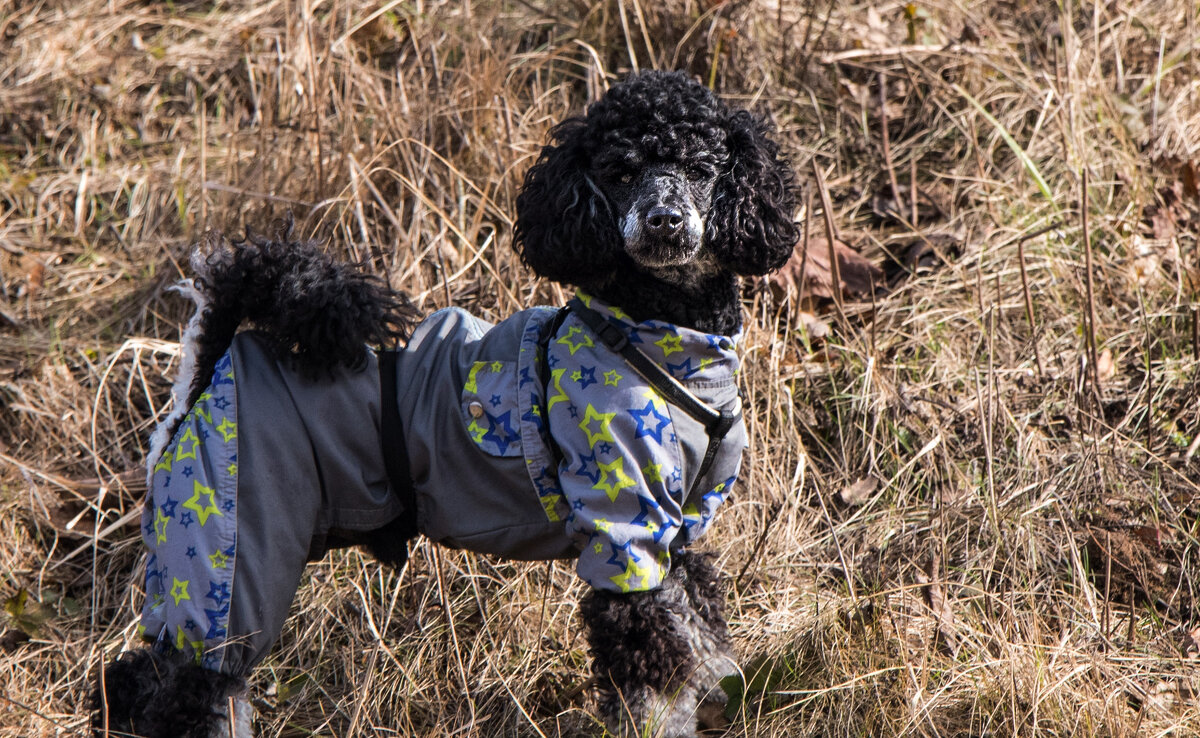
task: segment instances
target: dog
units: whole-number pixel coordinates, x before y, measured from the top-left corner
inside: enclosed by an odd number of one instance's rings
[[[780,154],[767,121],[728,105],[682,73],[648,72],[627,77],[581,114],[556,126],[518,193],[514,243],[521,260],[539,276],[578,288],[565,308],[529,308],[493,325],[454,307],[420,318],[409,302],[376,278],[326,256],[315,243],[293,241],[289,226],[232,241],[212,234],[193,252],[188,292],[198,307],[183,336],[184,360],[173,391],[174,409],[153,434],[147,465],[150,494],[141,520],[148,551],[141,633],[150,646],[125,653],[105,668],[96,687],[95,734],[199,738],[252,735],[243,677],[266,654],[280,632],[305,565],[336,546],[363,545],[384,562],[403,567],[412,538],[520,560],[571,559],[589,589],[581,604],[604,723],[615,735],[689,738],[723,723],[726,698],[719,680],[736,673],[717,572],[708,556],[690,550],[733,490],[746,440],[736,376],[742,322],[739,277],[766,274],[784,264],[797,240],[793,170]],[[400,340],[404,348],[367,349]]]

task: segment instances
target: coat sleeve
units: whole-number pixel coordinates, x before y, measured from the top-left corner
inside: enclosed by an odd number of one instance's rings
[[[581,549],[576,572],[593,588],[618,592],[644,591],[658,588],[670,567],[670,550],[683,522],[683,461],[669,405],[616,354],[594,343],[586,328],[568,321],[549,348],[550,375],[546,402],[554,437],[561,451],[558,479],[570,511],[566,521],[567,532]]]

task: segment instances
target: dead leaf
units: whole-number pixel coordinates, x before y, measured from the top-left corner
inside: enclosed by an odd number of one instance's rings
[[[13,626],[32,637],[36,637],[42,625],[46,623],[54,614],[53,610],[40,602],[30,594],[27,589],[23,588],[14,595],[6,599],[3,604],[4,609],[10,617]]]
[[[45,264],[40,261],[34,261],[29,268],[27,276],[27,294],[31,299],[35,297],[37,293],[44,284],[45,270]]]
[[[367,51],[371,55],[376,55],[397,48],[402,39],[400,28],[387,13],[377,16],[354,31],[351,36],[354,42]]]
[[[1154,238],[1159,240],[1168,241],[1176,236],[1177,232],[1175,221],[1169,209],[1156,209],[1150,216],[1150,224],[1151,232]]]
[[[886,22],[876,8],[872,5],[867,7],[866,26],[863,41],[864,48],[885,48],[892,45],[890,30],[890,24]]]
[[[1200,199],[1200,186],[1198,186],[1198,166],[1196,161],[1188,161],[1180,165],[1180,176],[1184,195],[1192,199]]]
[[[1163,540],[1164,531],[1161,527],[1148,525],[1136,525],[1130,527],[1129,531],[1144,543],[1155,548],[1161,548]]]
[[[831,330],[830,324],[807,311],[799,311],[797,314],[796,327],[804,330],[810,340],[819,340],[825,338],[830,334]]]
[[[867,502],[878,488],[879,482],[876,478],[869,476],[857,481],[837,494],[837,499],[840,504],[852,507],[859,506]]]
[[[1100,382],[1106,382],[1115,376],[1116,370],[1112,352],[1110,349],[1104,349],[1097,358],[1097,367],[1096,365],[1097,376]]]
[[[24,632],[16,628],[10,628],[0,635],[0,651],[7,653],[13,653],[22,644],[30,640],[30,636]]]
[[[1185,632],[1180,643],[1180,651],[1186,657],[1195,654],[1200,654],[1200,626]]]
[[[807,300],[822,298],[829,299],[833,297],[833,280],[827,238],[811,236],[806,251],[802,244],[797,247],[788,261],[771,279],[771,283],[781,292]],[[884,275],[882,269],[865,258],[843,241],[834,241],[834,252],[838,265],[840,279],[841,295],[844,299],[858,299],[870,296],[872,288],[884,287]]]
[[[1152,254],[1132,260],[1130,267],[1130,279],[1135,286],[1144,286],[1152,280],[1158,274],[1160,265],[1160,260],[1157,255]]]
[[[933,613],[937,623],[937,630],[942,646],[948,651],[951,656],[957,656],[959,639],[954,621],[953,611],[942,587],[940,573],[940,556],[935,555],[930,559],[928,575],[924,572],[918,570],[915,575],[917,582],[922,585],[922,590],[927,604]]]

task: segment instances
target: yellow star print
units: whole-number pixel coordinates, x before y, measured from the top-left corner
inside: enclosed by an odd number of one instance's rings
[[[609,577],[613,583],[616,584],[622,593],[627,593],[631,591],[631,587],[629,583],[632,573],[629,566],[620,574]]]
[[[503,363],[500,361],[493,361],[491,365],[491,369],[492,373],[500,373],[503,369]]]
[[[176,462],[180,461],[185,458],[189,458],[196,459],[196,450],[200,444],[200,439],[194,434],[193,429],[189,426],[185,430],[176,446],[175,459]],[[184,446],[189,443],[191,444],[190,450],[185,451]]]
[[[606,533],[610,531],[612,527],[612,523],[604,518],[598,518],[593,522],[598,531]]]
[[[659,394],[653,388],[647,388],[643,390],[642,395],[646,398],[651,401],[656,409],[663,410],[665,407],[665,402]]]
[[[608,426],[617,413],[598,413],[590,402],[586,407],[584,418],[579,424],[579,428],[584,431],[587,436],[588,442],[590,448],[602,441],[616,442]],[[598,430],[593,432],[591,424],[599,420]]]
[[[621,489],[635,486],[635,482],[627,476],[623,470],[624,457],[619,457],[610,463],[596,462],[602,473],[601,479],[594,485],[592,489],[603,490],[611,501],[615,501]]]
[[[650,462],[646,466],[642,468],[644,478],[647,483],[662,482],[664,481],[661,475],[661,472],[663,464]]]
[[[566,335],[558,339],[556,343],[562,344],[567,346],[572,357],[580,348],[595,346],[591,338],[583,329],[578,326],[570,326]],[[578,335],[582,337],[577,343],[572,341],[571,338]]]
[[[202,402],[197,402],[192,411],[196,416],[201,418],[210,425],[212,424],[211,410],[208,409],[206,404]]]
[[[558,502],[563,499],[562,495],[555,494],[543,496],[540,499],[546,515],[550,521],[557,522],[561,519],[556,509]]]
[[[177,632],[175,642],[176,651],[184,651],[186,645],[192,648],[197,663],[199,663],[201,654],[203,649],[203,641],[192,641],[187,638],[184,630],[181,626],[177,626]]]
[[[215,514],[223,517],[223,513],[219,510],[215,504],[215,489],[204,486],[197,479],[194,483],[194,492],[187,502],[183,503],[183,507],[193,510],[197,513],[201,527],[204,527],[210,515]],[[202,507],[199,502],[202,495],[206,497],[208,501],[206,506]]]
[[[170,449],[165,450],[157,464],[154,467],[154,471],[164,471],[171,472],[172,452]]]
[[[683,350],[681,345],[682,339],[678,334],[667,333],[658,341],[653,343],[663,349],[664,357],[669,357],[672,353],[679,352]]]
[[[473,365],[468,374],[468,378],[464,385],[464,391],[472,393],[478,392],[477,380],[477,376],[480,371],[488,365],[487,362],[477,361]]]
[[[237,437],[236,423],[231,422],[227,416],[216,428],[226,443]]]
[[[208,556],[213,569],[222,569],[226,568],[229,557],[221,551],[217,550],[212,554]]]
[[[551,371],[552,379],[552,385],[555,392],[548,400],[547,405],[547,409],[553,408],[558,402],[569,400],[561,384],[562,378],[566,371],[565,367],[564,369],[555,369]]]
[[[183,580],[173,577],[173,585],[170,594],[173,597],[175,605],[178,606],[182,600],[191,600],[190,595],[188,593],[188,586],[191,580]]]
[[[230,463],[227,468],[227,473],[231,476],[237,476],[237,463]]]
[[[622,574],[610,577],[610,580],[614,582],[620,588],[622,592],[630,592],[634,586],[638,588],[639,591],[647,588],[647,580],[657,572],[657,568],[653,563],[646,567],[642,567],[632,560],[630,560],[625,570]],[[629,584],[632,579],[637,579],[636,585]]]
[[[628,314],[623,311],[620,307],[615,306],[611,306],[609,310],[613,316],[619,319],[626,320],[632,320]]]
[[[155,514],[154,527],[157,543],[163,543],[167,541],[167,525],[170,520],[161,509],[156,509]]]
[[[623,377],[614,369],[604,373],[605,386],[617,386],[619,382]]]

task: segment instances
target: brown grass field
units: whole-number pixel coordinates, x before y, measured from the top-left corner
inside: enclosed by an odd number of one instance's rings
[[[810,280],[788,293],[767,281],[746,285],[745,387],[751,445],[737,493],[706,540],[728,577],[730,622],[747,683],[731,736],[1199,736],[1200,422],[1196,297],[1200,284],[1200,55],[1196,4],[1182,0],[831,2],[680,0],[258,0],[0,0],[0,601],[0,737],[85,735],[89,685],[99,665],[133,642],[140,566],[137,520],[147,433],[164,413],[188,304],[167,288],[181,278],[189,247],[208,228],[263,227],[290,209],[300,231],[377,270],[425,310],[454,304],[497,319],[533,303],[560,303],[564,288],[535,280],[510,251],[515,192],[550,128],[632,68],[685,68],[730,100],[770,115],[799,174],[811,264],[828,260],[827,226],[886,270],[875,296],[825,300],[829,287]],[[352,549],[310,566],[279,647],[251,676],[262,736],[598,736],[570,564],[510,564],[419,544],[403,574],[384,569]]]

